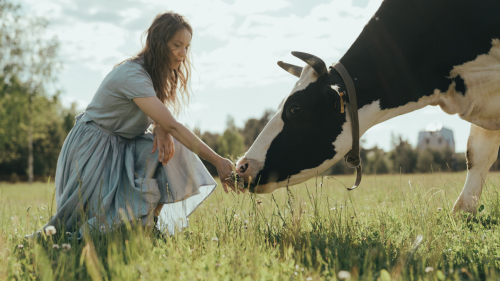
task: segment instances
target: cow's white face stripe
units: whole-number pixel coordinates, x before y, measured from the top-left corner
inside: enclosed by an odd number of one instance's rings
[[[284,123],[281,117],[283,110],[283,106],[286,101],[286,99],[298,91],[305,89],[309,84],[314,82],[317,80],[317,76],[313,69],[307,64],[303,69],[301,76],[295,85],[288,97],[283,100],[278,111],[264,128],[245,155],[245,159],[250,159],[257,162],[261,162],[262,167],[265,161],[267,152],[272,142],[276,137],[283,129]]]

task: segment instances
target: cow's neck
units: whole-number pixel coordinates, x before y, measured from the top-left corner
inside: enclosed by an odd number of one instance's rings
[[[438,105],[439,92],[447,92],[450,87],[455,87],[457,91],[465,94],[465,83],[459,76],[453,79],[448,78],[453,67],[475,59],[477,55],[487,53],[491,47],[491,38],[498,38],[499,17],[492,14],[492,10],[498,11],[499,2],[493,1],[479,11],[469,11],[463,0],[444,0],[442,1],[429,1],[424,5],[418,1],[384,1],[375,15],[365,27],[361,34],[340,61],[347,69],[356,87],[361,133],[365,132],[368,128],[391,118],[431,105]],[[340,88],[344,86],[339,77]],[[466,17],[455,16],[464,14]],[[472,21],[474,28],[470,28]]]

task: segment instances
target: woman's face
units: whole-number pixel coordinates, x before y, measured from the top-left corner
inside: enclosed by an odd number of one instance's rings
[[[185,28],[181,28],[183,29],[178,30],[174,36],[170,40],[167,44],[173,54],[171,62],[171,68],[174,69],[178,69],[178,68],[187,55],[187,51],[191,41],[192,36],[190,32]]]

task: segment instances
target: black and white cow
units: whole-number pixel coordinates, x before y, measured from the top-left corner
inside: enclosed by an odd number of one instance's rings
[[[454,207],[454,211],[474,212],[488,171],[496,159],[500,142],[500,0],[481,1],[465,0],[385,0],[354,43],[340,60],[351,76],[355,86],[359,111],[359,123],[361,135],[373,126],[389,119],[430,105],[439,106],[448,114],[457,114],[463,119],[472,123],[466,154],[468,174],[464,188]],[[297,184],[315,176],[343,158],[352,146],[350,115],[339,112],[334,106],[338,101],[338,95],[332,92],[331,81],[335,81],[339,92],[345,92],[345,84],[335,69],[327,70],[322,61],[314,56],[301,58],[309,65],[301,67],[278,63],[285,69],[299,78],[291,92],[246,154],[237,163],[238,173],[246,182],[258,187],[255,191],[259,193],[269,193],[280,187]],[[340,27],[317,27],[334,29]]]

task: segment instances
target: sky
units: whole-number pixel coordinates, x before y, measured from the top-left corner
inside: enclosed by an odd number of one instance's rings
[[[57,36],[60,42],[60,59],[64,68],[59,74],[58,85],[63,92],[62,97],[65,104],[77,103],[82,112],[90,101],[103,79],[115,64],[138,52],[141,47],[141,35],[150,25],[156,14],[165,10],[171,10],[186,16],[194,29],[191,45],[192,49],[194,70],[191,85],[193,96],[188,110],[178,120],[191,128],[198,126],[202,131],[221,132],[225,129],[227,117],[232,116],[239,127],[249,118],[259,118],[267,108],[276,110],[282,99],[289,95],[297,79],[277,66],[276,62],[280,60],[297,65],[305,65],[302,61],[292,56],[290,51],[300,51],[313,54],[323,59],[328,66],[339,60],[355,40],[364,26],[380,5],[381,0],[209,0],[140,0],[134,1],[110,0],[18,0],[27,13],[42,16],[50,20],[47,36]],[[428,107],[397,117],[375,126],[366,132],[362,139],[363,146],[367,148],[376,146],[390,151],[392,136],[400,136],[416,146],[419,131],[424,130],[429,123],[442,123],[445,128],[453,129],[457,152],[464,152],[471,124],[454,115],[447,115],[438,107]]]

